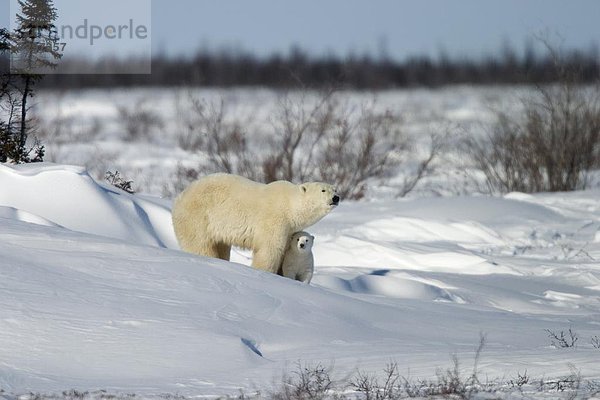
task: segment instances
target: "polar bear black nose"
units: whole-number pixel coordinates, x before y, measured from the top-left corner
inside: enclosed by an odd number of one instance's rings
[[[335,195],[332,199],[332,201],[334,205],[338,205],[340,200],[340,197],[337,195]]]
[[[304,242],[303,244],[302,242],[300,245],[301,248],[304,248],[305,246]]]

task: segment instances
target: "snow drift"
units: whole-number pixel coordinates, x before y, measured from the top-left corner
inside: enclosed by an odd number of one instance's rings
[[[171,227],[169,205],[164,201],[129,194],[95,181],[80,167],[41,164],[15,167],[0,166],[0,387],[11,392],[103,389],[135,393],[232,394],[239,388],[252,389],[268,386],[296,361],[335,363],[335,373],[346,374],[358,367],[368,371],[380,370],[391,358],[396,360],[414,376],[430,376],[455,353],[469,365],[481,331],[489,336],[480,367],[489,377],[509,376],[526,368],[531,376],[567,373],[571,361],[587,376],[600,376],[597,353],[588,340],[599,332],[600,298],[600,207],[597,192],[528,196],[514,193],[504,198],[472,197],[344,204],[309,231],[315,235],[315,284],[310,286],[251,269],[244,252],[235,251],[232,263],[185,254],[177,250]],[[562,330],[571,327],[581,336],[579,348],[567,350],[552,349],[544,329]]]

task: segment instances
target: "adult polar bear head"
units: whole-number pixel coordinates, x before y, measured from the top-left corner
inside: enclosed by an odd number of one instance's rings
[[[337,194],[335,188],[331,185],[319,182],[309,182],[297,186],[301,192],[300,196],[291,198],[291,208],[295,211],[289,215],[297,216],[298,220],[298,225],[302,225],[306,227],[310,226],[317,222],[330,212],[334,208],[339,205],[340,198]]]
[[[294,232],[301,231],[317,222],[339,204],[340,199],[333,186],[325,183],[313,182],[296,185],[286,181],[278,181],[267,184],[258,183],[236,175],[226,174],[214,174],[202,178],[193,183],[176,198],[172,212],[174,229],[182,250],[201,255],[229,260],[231,245],[253,250],[253,267],[274,273],[278,272],[289,239]]]

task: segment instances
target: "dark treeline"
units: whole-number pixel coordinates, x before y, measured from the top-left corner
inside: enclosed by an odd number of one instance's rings
[[[65,74],[47,75],[39,85],[46,88],[65,88],[143,86],[206,86],[210,87],[259,86],[283,88],[303,86],[317,88],[328,86],[358,89],[376,89],[426,86],[433,87],[451,84],[498,84],[547,83],[557,81],[556,57],[548,54],[538,56],[531,46],[521,54],[507,48],[494,57],[477,59],[455,59],[442,55],[438,57],[414,57],[401,62],[382,57],[363,56],[359,57],[312,57],[298,49],[292,49],[288,54],[261,58],[241,52],[201,51],[189,58],[171,58],[164,56],[155,56],[151,63],[151,74]],[[574,69],[583,82],[595,82],[600,75],[600,61],[598,51],[593,47],[586,51],[576,50],[561,53],[560,66]],[[127,71],[134,62],[139,66],[144,60],[103,60],[94,64],[84,60],[63,60],[62,67],[87,71],[100,67],[105,71]]]

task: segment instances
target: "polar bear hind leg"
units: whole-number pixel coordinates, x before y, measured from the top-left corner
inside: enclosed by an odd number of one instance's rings
[[[231,246],[226,244],[227,243],[220,243],[216,245],[217,250],[218,258],[228,261],[230,260],[230,258]]]
[[[182,243],[182,248],[186,251],[195,254],[213,258],[220,258],[225,260],[229,260],[228,246],[220,245],[217,243],[206,241],[198,238],[193,241],[187,241],[187,243]],[[227,254],[227,258],[222,258]],[[225,247],[227,247],[227,252],[225,248]]]
[[[255,268],[277,274],[283,259],[286,243],[287,245],[287,235],[273,235],[274,238],[281,237],[285,239],[280,243],[275,243],[271,242],[271,246],[267,245],[258,246],[254,249],[253,253],[252,266]]]

